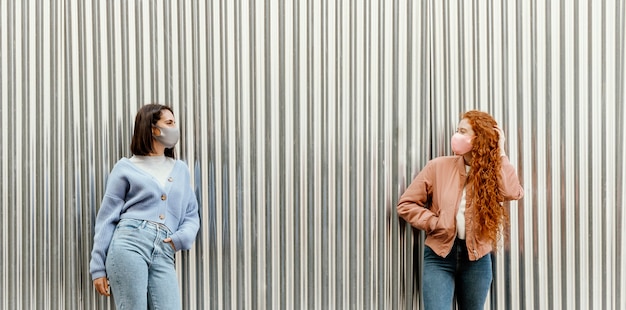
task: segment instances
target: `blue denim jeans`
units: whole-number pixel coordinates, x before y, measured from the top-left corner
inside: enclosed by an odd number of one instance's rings
[[[109,247],[106,262],[106,269],[110,284],[113,298],[117,309],[180,309],[181,305],[175,268],[175,252],[169,243],[163,242],[171,233],[166,227],[160,224],[142,220],[122,219],[117,226]]]
[[[465,240],[456,239],[451,251],[445,259],[439,256],[427,246],[425,246],[424,253],[423,282],[423,293],[424,309],[431,310],[452,309],[455,294],[459,310],[482,310],[493,278],[492,270],[491,253],[476,261],[469,261]]]

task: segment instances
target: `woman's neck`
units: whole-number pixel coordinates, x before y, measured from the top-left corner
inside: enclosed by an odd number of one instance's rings
[[[473,158],[471,154],[470,153],[463,155],[463,156],[465,164],[466,165],[471,166],[472,160]]]
[[[155,139],[153,139],[153,143],[152,152],[148,155],[151,156],[162,156],[164,155],[165,147]]]

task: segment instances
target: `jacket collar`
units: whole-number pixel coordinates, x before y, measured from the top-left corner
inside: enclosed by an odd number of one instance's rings
[[[461,155],[455,155],[455,166],[458,170],[461,175],[466,177],[467,175],[466,169],[465,166],[464,157]]]

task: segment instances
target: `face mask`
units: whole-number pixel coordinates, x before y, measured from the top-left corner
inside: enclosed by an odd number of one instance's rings
[[[472,150],[472,146],[471,142],[472,138],[459,133],[455,133],[452,137],[451,142],[452,151],[456,154],[459,155],[463,155],[467,153]]]
[[[178,141],[180,136],[180,131],[178,127],[171,128],[167,127],[163,128],[157,126],[156,128],[159,128],[160,132],[160,136],[155,136],[153,137],[167,148],[173,148]]]

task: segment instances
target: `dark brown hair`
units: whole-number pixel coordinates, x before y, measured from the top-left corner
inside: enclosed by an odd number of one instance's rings
[[[499,190],[498,184],[501,177],[501,155],[499,147],[499,135],[496,128],[497,123],[493,117],[487,113],[479,111],[473,110],[465,113],[462,118],[467,119],[475,134],[475,136],[472,141],[472,158],[471,168],[468,179],[468,197],[471,197],[472,206],[475,210],[477,219],[474,222],[475,228],[478,233],[491,241],[495,248],[497,241],[501,235],[501,229],[508,225],[508,216],[500,203],[503,199]]]
[[[145,156],[153,152],[153,137],[152,128],[156,126],[156,123],[160,120],[163,110],[168,110],[173,114],[174,114],[171,108],[164,105],[152,103],[153,104],[147,104],[140,108],[136,115],[133,136],[131,143],[131,151],[134,155]],[[175,158],[174,148],[166,148],[164,152],[165,156]]]

